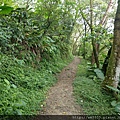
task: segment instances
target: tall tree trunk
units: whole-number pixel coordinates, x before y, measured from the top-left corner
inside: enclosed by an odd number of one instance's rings
[[[90,24],[91,28],[90,26],[91,32],[91,37],[93,34],[93,2],[94,1],[90,0]],[[97,51],[95,45],[95,41],[93,37],[92,40],[93,53],[95,60],[95,62],[98,69],[99,67],[99,63]]]
[[[109,61],[107,69],[107,73],[106,74],[105,79],[102,84],[102,88],[108,91],[109,93],[110,91],[106,86],[106,85],[111,86],[115,88],[119,87],[118,86],[118,84],[120,77],[120,0],[118,0],[118,5],[115,19],[114,26],[114,36],[113,45],[110,58]]]
[[[93,66],[94,64],[95,62],[96,64],[95,58],[96,56],[97,57],[98,65],[99,66],[99,62],[98,58],[99,54],[99,50],[100,44],[96,43],[95,42],[95,46],[96,54],[98,55],[94,56],[94,53],[92,53],[92,58],[91,62]],[[100,67],[98,67],[98,68],[99,68]]]
[[[83,57],[85,60],[86,56],[86,44],[85,46],[86,42],[84,38],[83,44],[84,48],[84,52]],[[86,39],[87,29],[87,25],[85,21],[84,20],[85,32],[85,37]]]

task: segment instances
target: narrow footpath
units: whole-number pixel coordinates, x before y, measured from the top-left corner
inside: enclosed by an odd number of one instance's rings
[[[77,106],[77,102],[76,104],[73,94],[73,85],[72,87],[73,81],[74,79],[77,71],[77,67],[80,62],[80,58],[79,57],[75,57],[73,61],[66,67],[64,68],[58,76],[58,82],[52,87],[51,88],[48,93],[48,96],[45,102],[46,102],[46,106],[43,109],[40,114],[43,115],[81,115],[83,114],[82,110],[78,104]]]

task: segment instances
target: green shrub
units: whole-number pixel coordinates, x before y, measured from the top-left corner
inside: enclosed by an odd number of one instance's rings
[[[58,63],[60,64],[55,63],[50,65],[47,63],[49,65],[47,70],[44,66],[41,70],[40,70],[33,68],[29,66],[25,65],[24,61],[20,60],[17,59],[9,56],[9,57],[4,55],[0,55],[0,98],[0,115],[28,115],[37,114],[37,111],[40,111],[43,105],[44,105],[44,101],[46,97],[46,94],[49,88],[56,82],[56,78],[50,70],[53,68],[54,68],[54,72],[58,72],[57,68],[59,67],[57,66],[61,66],[59,70],[62,69],[63,65],[64,67],[68,61],[64,63],[65,62],[61,60],[61,65],[58,60]]]

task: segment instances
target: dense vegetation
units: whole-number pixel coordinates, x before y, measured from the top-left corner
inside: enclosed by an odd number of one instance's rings
[[[69,60],[65,61],[66,60],[59,59],[58,62],[52,62],[47,65],[47,67],[43,67],[41,70],[35,69],[33,67],[25,65],[25,63],[23,63],[23,61],[16,59],[3,55],[1,55],[0,58],[1,63],[0,66],[0,91],[1,95],[0,100],[1,101],[0,106],[0,114],[5,115],[20,115],[33,114],[37,114],[37,110],[39,112],[44,105],[44,101],[46,96],[46,93],[50,86],[52,86],[56,81],[57,80],[55,76],[53,73],[59,72],[63,67],[69,63]]]
[[[61,70],[72,58],[69,37],[72,31],[73,27],[74,20],[69,10],[71,6],[71,3],[62,4],[60,1],[49,1],[49,0],[45,2],[40,0],[33,12],[33,8],[27,8],[27,2],[25,8],[21,8],[15,4],[16,2],[12,5],[12,2],[7,3],[11,5],[2,5],[1,3],[0,10],[1,8],[0,15],[0,73],[0,114],[5,115],[15,115],[36,114],[44,106],[44,102],[48,88],[56,82],[55,74]]]
[[[119,39],[118,35],[119,27],[119,9],[117,10],[116,19],[115,18],[116,6],[116,1],[108,0],[62,0],[16,0],[2,0],[0,3],[0,94],[0,115],[20,115],[37,114],[41,110],[44,105],[44,101],[48,90],[56,81],[56,74],[65,66],[71,61],[74,55],[78,55],[82,57],[87,60],[86,64],[82,62],[78,69],[78,73],[76,79],[74,83],[74,92],[78,102],[84,109],[86,114],[108,114],[114,114],[114,108],[117,113],[120,113],[119,93],[119,85],[115,86],[109,82],[107,78],[112,78],[115,74],[115,69],[119,73],[119,56]],[[114,93],[114,97],[110,95],[103,94],[101,90],[101,84],[103,84],[103,88],[107,88],[109,92]],[[113,33],[114,18],[115,19],[116,31]],[[107,71],[108,66],[111,68]],[[109,76],[109,71],[110,70],[111,74]],[[119,78],[120,73],[116,78]],[[112,66],[115,67],[110,67],[113,62]],[[118,1],[120,7],[120,2]],[[106,78],[107,80],[103,82]],[[114,83],[113,79],[111,79]],[[100,109],[98,108],[100,105]]]

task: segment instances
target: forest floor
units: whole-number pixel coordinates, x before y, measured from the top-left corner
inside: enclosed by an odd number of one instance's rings
[[[48,93],[47,98],[45,102],[46,105],[43,108],[43,109],[40,114],[43,115],[83,115],[83,112],[81,108],[75,101],[75,99],[73,95],[73,82],[76,75],[77,69],[78,66],[80,62],[80,58],[79,57],[75,57],[73,61],[66,67],[62,70],[60,74],[57,75],[58,81],[53,87],[52,86]]]

